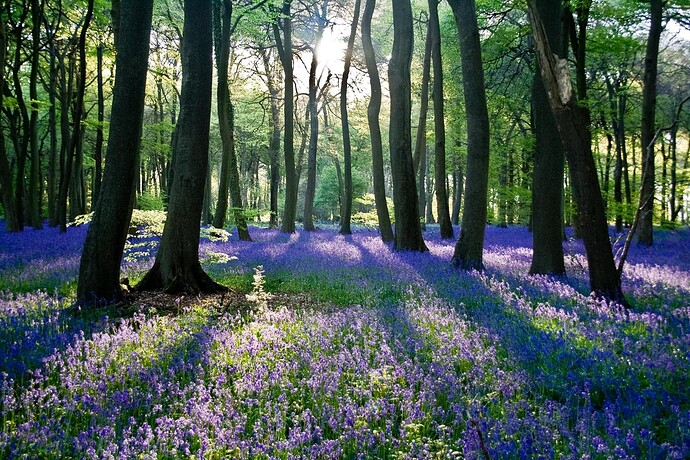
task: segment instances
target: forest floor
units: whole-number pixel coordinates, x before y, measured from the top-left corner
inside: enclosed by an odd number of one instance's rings
[[[0,458],[540,458],[690,458],[690,229],[657,231],[653,248],[632,247],[623,275],[623,288],[632,307],[628,309],[590,297],[582,242],[570,239],[564,242],[568,276],[559,279],[527,275],[531,258],[531,235],[524,227],[487,227],[483,272],[459,272],[449,265],[455,241],[441,239],[433,225],[424,233],[428,253],[393,252],[372,229],[357,229],[352,236],[341,236],[331,227],[291,234],[255,227],[249,228],[254,242],[203,238],[199,255],[207,272],[232,290],[221,296],[169,296],[159,293],[138,294],[116,307],[82,310],[73,307],[80,252],[87,226],[72,227],[62,236],[54,228],[8,235],[0,225]],[[158,239],[151,235],[129,238],[122,273],[134,284],[152,263]],[[624,239],[614,236],[615,251]]]

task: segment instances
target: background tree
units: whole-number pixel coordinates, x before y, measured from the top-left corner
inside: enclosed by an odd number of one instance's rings
[[[239,238],[244,241],[251,241],[241,197],[240,179],[238,169],[235,144],[234,127],[234,107],[230,95],[228,83],[228,68],[232,30],[232,2],[228,0],[214,0],[214,22],[217,75],[217,100],[219,129],[221,137],[223,150],[218,192],[218,199],[213,224],[216,228],[223,228],[226,216],[229,190],[233,209],[234,221],[238,231]]]
[[[121,19],[116,66],[119,70],[116,74],[107,153],[108,161],[105,165],[101,197],[95,207],[93,219],[85,240],[80,263],[77,298],[80,303],[90,303],[96,300],[115,300],[121,298],[120,275],[120,266],[131,215],[142,127],[153,0],[121,0]]]
[[[208,162],[212,77],[212,30],[209,26],[212,22],[211,0],[184,0],[184,22],[182,52],[182,67],[183,75],[179,117],[173,153],[173,164],[174,174],[170,192],[168,213],[159,249],[153,266],[137,286],[138,290],[162,289],[169,293],[222,292],[225,288],[213,281],[202,269],[198,257],[201,212],[203,203],[203,187],[205,182]]]

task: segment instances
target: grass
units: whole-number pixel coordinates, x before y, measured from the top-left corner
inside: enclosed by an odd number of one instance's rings
[[[528,277],[530,236],[523,228],[496,229],[488,228],[484,272],[457,272],[448,265],[454,242],[440,240],[434,227],[425,234],[430,253],[396,253],[382,243],[374,231],[362,229],[347,238],[331,230],[285,235],[273,230],[252,228],[253,243],[203,239],[199,254],[213,277],[248,298],[235,305],[225,298],[169,299],[180,304],[171,316],[138,302],[124,309],[75,311],[72,306],[82,230],[75,229],[64,238],[50,232],[0,236],[0,245],[13,251],[0,257],[0,276],[4,293],[0,298],[0,457],[154,458],[483,458],[485,452],[492,458],[685,458],[690,456],[690,345],[686,334],[690,330],[688,230],[663,231],[653,252],[633,247],[623,286],[634,308],[629,311],[587,296],[579,242],[567,242],[569,278]],[[122,270],[134,281],[152,263],[151,238],[133,241]],[[61,243],[58,249],[36,248],[53,237]]]

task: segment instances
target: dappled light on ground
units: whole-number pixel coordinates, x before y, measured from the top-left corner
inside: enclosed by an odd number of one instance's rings
[[[52,233],[0,234],[0,246],[13,248],[0,259],[0,340],[0,418],[0,456],[109,458],[274,458],[355,458],[477,458],[486,450],[492,458],[637,458],[690,456],[690,339],[690,288],[689,231],[663,232],[654,251],[633,246],[622,281],[632,306],[631,310],[590,297],[580,242],[565,241],[567,277],[528,276],[532,238],[525,228],[488,228],[484,272],[460,272],[449,266],[454,241],[442,241],[433,227],[425,233],[429,253],[393,252],[373,230],[359,230],[347,238],[330,229],[286,235],[276,230],[251,228],[254,242],[201,240],[200,255],[211,276],[235,289],[234,300],[213,298],[202,302],[168,299],[157,312],[136,301],[128,314],[74,312],[70,307],[83,229],[69,233],[58,247],[40,246]],[[136,279],[152,262],[150,237],[142,246],[133,241],[122,267]]]

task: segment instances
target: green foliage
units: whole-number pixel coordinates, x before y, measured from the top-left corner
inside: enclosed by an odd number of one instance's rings
[[[352,218],[352,222],[358,224],[369,227],[378,227],[379,223],[375,203],[375,198],[373,194],[369,193],[354,199],[354,210]],[[386,199],[390,217],[393,219],[393,200],[388,196]]]
[[[137,196],[137,209],[144,211],[164,211],[164,203],[162,195],[156,195],[149,193],[145,193]]]

